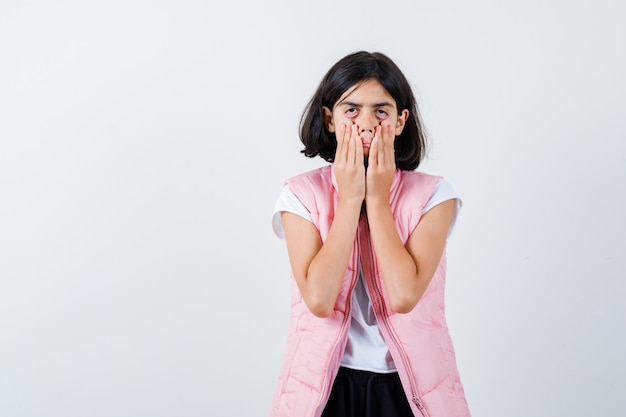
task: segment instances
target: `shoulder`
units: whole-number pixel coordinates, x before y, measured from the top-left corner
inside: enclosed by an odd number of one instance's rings
[[[285,181],[285,183],[293,193],[300,197],[303,195],[311,194],[315,194],[333,189],[333,181],[332,166],[328,165],[323,167],[308,171],[290,178]]]
[[[306,208],[310,213],[327,213],[332,211],[335,193],[334,180],[332,165],[328,165],[323,167],[308,171],[290,178],[285,181],[289,189]]]
[[[286,180],[284,184],[294,184],[312,182],[327,180],[330,180],[332,176],[331,164],[323,167],[317,168],[291,177]]]
[[[418,171],[413,171],[399,170],[400,176],[400,180],[405,183],[418,184],[432,184],[432,186],[436,185],[439,180],[443,178],[442,176],[427,173]]]
[[[438,182],[444,177],[437,175],[435,175],[417,171],[412,171],[398,170],[397,192],[401,195],[404,195],[411,198],[411,200],[416,199],[422,202],[422,206],[427,201],[434,192]]]

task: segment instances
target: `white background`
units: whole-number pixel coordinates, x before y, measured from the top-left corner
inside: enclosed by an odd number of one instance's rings
[[[1,1],[0,8],[0,417],[148,416],[266,416],[283,353],[289,309],[289,271],[284,243],[273,235],[269,219],[283,179],[324,163],[302,157],[297,133],[300,114],[328,67],[354,50],[382,51],[395,60],[414,86],[431,142],[430,157],[419,169],[447,177],[464,200],[464,209],[449,244],[448,319],[469,404],[475,417],[558,416],[625,416],[626,329],[625,282],[626,188],[626,8],[621,1],[311,1],[303,4],[293,1]]]

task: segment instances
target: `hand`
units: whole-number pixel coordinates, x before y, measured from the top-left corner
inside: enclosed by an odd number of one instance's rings
[[[383,202],[388,204],[390,190],[396,170],[394,145],[395,137],[395,133],[392,126],[385,122],[375,128],[376,130],[370,148],[368,160],[368,167],[366,175],[366,202]]]
[[[351,120],[341,125],[340,131],[336,133],[337,145],[333,168],[338,186],[339,198],[355,202],[362,203],[365,197],[365,171],[362,141],[358,133],[357,127]]]

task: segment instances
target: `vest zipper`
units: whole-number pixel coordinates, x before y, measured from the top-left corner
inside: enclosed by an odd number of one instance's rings
[[[342,323],[340,332],[334,344],[334,351],[330,358],[337,356],[337,350],[339,347],[339,341],[343,339],[346,332],[348,322],[351,318],[351,300],[352,292],[356,283],[356,279],[358,278],[358,269],[356,269],[352,277],[349,291],[347,295],[346,310]],[[320,403],[316,408],[315,416],[319,417],[323,411],[323,407],[321,403],[324,399],[328,400],[329,395],[329,391],[332,387],[334,381],[331,381],[329,377],[330,372],[326,372],[326,378],[320,399]],[[353,250],[352,262],[358,261],[359,254],[358,253],[358,245],[357,249]],[[358,230],[357,235],[358,237]]]
[[[374,291],[375,298],[379,308],[379,315],[382,319],[382,323],[386,329],[399,354],[405,369],[407,373],[411,392],[411,398],[413,402],[417,407],[421,413],[423,417],[429,417],[418,394],[413,371],[405,352],[398,339],[386,313],[385,302],[382,295],[382,291],[378,284],[375,271],[374,262],[373,247],[369,235],[369,226],[364,215],[363,220],[364,224],[363,228],[366,232],[363,236],[367,250],[362,252],[367,252],[370,276]],[[360,233],[359,240],[361,240]]]

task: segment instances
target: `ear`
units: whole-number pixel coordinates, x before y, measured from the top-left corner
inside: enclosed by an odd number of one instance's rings
[[[332,116],[332,112],[328,107],[324,106],[322,107],[324,114],[324,123],[326,126],[329,132],[335,132],[335,129]]]
[[[398,136],[400,135],[408,119],[409,115],[409,110],[407,109],[403,109],[398,115],[398,117],[395,130],[395,135]]]

